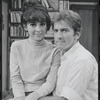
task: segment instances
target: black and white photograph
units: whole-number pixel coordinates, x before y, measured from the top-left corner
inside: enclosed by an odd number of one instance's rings
[[[2,66],[2,100],[98,100],[100,99],[99,94],[100,94],[98,82],[99,82],[99,77],[100,73],[98,68],[99,64],[100,56],[99,52],[100,48],[99,47],[100,43],[99,26],[99,0],[1,0],[1,5],[2,9],[1,14],[2,19],[1,20],[1,28],[2,34],[0,38],[1,44],[2,45],[1,52],[2,54],[0,62]]]

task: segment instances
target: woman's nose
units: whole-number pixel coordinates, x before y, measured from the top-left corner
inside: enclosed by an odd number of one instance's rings
[[[36,26],[36,31],[40,31],[41,29],[39,25]]]

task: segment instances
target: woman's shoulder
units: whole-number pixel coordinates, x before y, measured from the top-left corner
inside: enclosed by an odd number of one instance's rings
[[[56,51],[60,51],[59,52],[61,51],[60,48],[59,48],[54,44],[50,42],[49,43],[46,39],[46,42],[48,49],[54,51],[52,52]]]
[[[26,44],[27,40],[28,39],[23,39],[21,40],[17,40],[12,43],[11,46],[20,46],[24,44]]]
[[[45,40],[47,47],[51,48],[54,49],[52,48],[56,48],[58,47],[54,44],[46,40]]]

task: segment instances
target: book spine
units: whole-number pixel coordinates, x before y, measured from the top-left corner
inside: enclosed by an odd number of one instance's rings
[[[59,0],[59,11],[63,10],[64,8],[64,1],[63,0]]]

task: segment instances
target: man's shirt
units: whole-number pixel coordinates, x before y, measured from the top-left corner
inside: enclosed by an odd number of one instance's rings
[[[54,93],[54,95],[59,96],[61,96],[67,98],[69,100],[98,100],[98,65],[93,55],[88,51],[78,42],[70,49],[70,50],[65,53],[62,57],[61,65],[58,71],[58,76],[57,83]]]

